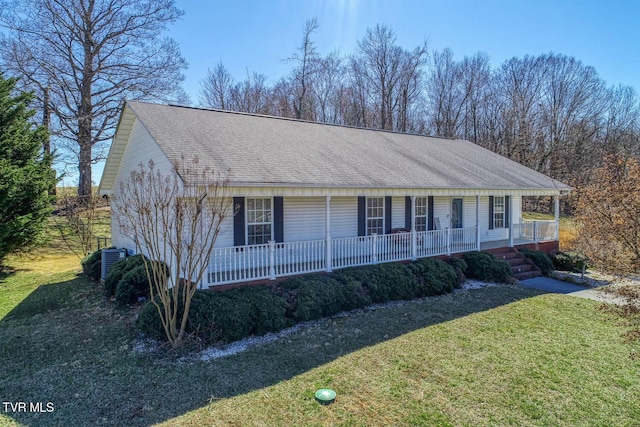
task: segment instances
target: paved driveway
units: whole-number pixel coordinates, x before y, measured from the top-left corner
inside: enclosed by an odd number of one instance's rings
[[[620,303],[622,299],[614,297],[607,293],[597,289],[588,288],[573,284],[545,277],[538,277],[518,282],[520,285],[526,287],[536,289],[547,292],[552,293],[566,294],[572,296],[584,298],[611,303]]]

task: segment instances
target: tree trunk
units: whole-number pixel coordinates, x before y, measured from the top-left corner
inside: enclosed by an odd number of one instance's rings
[[[43,119],[42,123],[45,128],[50,132],[50,122],[51,114],[50,103],[49,88],[45,86],[43,96]],[[44,151],[46,155],[51,155],[51,138],[49,133],[44,143]],[[49,191],[49,195],[55,196],[57,193],[55,182],[52,187]]]
[[[80,89],[80,105],[78,117],[78,143],[80,148],[79,157],[79,172],[78,195],[81,200],[88,200],[92,194],[92,149],[93,137],[92,133],[93,123],[92,80],[94,75],[93,64],[93,44],[91,22],[91,18],[92,6],[85,15],[85,23],[87,27],[84,32],[83,42],[84,58],[82,81]]]

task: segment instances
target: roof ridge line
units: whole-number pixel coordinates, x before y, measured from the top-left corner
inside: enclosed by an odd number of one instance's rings
[[[458,138],[442,136],[438,136],[409,132],[404,132],[391,130],[340,124],[318,121],[299,119],[287,117],[253,113],[229,110],[201,107],[197,107],[178,104],[161,104],[149,102],[133,100],[133,101],[152,105],[165,106],[203,111],[215,112],[245,116],[256,117],[303,123],[315,124],[332,126],[342,128],[363,130],[395,134],[416,136],[447,140],[457,140]]]

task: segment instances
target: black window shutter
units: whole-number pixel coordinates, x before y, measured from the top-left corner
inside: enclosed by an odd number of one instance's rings
[[[366,197],[362,196],[358,196],[358,236],[366,236]]]
[[[504,222],[504,227],[506,228],[510,228],[510,196],[505,196],[505,204],[504,211],[505,209]]]
[[[283,197],[273,197],[273,211],[274,233],[274,238],[275,242],[284,242],[284,224]]]
[[[385,234],[389,234],[392,227],[392,197],[390,196],[385,196],[385,200]]]
[[[407,229],[411,229],[411,225],[412,216],[411,212],[412,208],[412,199],[410,196],[406,196],[405,199],[405,228]]]
[[[434,197],[432,196],[428,196],[428,208],[427,206],[428,214],[428,230],[434,230]]]
[[[233,197],[233,208],[235,213],[234,218],[234,246],[243,246],[246,244],[245,233],[245,197]]]
[[[492,230],[494,227],[494,218],[493,220],[494,212],[494,196],[489,196],[489,230]]]

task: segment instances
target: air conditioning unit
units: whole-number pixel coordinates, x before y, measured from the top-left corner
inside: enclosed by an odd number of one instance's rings
[[[114,263],[120,260],[125,258],[127,253],[125,248],[120,249],[104,249],[101,254],[101,278],[103,281]]]

